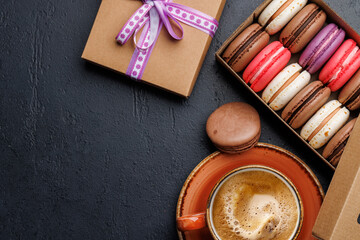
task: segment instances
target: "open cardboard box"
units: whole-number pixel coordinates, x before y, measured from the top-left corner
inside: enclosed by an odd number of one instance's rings
[[[321,159],[332,169],[335,170],[334,166],[331,165],[326,159],[322,157],[321,153],[323,148],[316,150],[312,147],[300,136],[299,131],[301,128],[299,130],[295,130],[286,123],[280,116],[281,110],[277,112],[271,109],[261,98],[261,93],[255,93],[244,81],[241,76],[242,72],[239,74],[234,71],[222,58],[221,56],[227,47],[239,33],[240,33],[247,27],[253,23],[256,23],[258,17],[264,9],[272,0],[265,0],[261,5],[257,7],[253,13],[243,22],[223,44],[220,48],[216,53],[216,59],[232,73],[246,88],[250,91],[281,121],[307,146]],[[308,3],[312,2],[318,5],[326,12],[327,16],[326,23],[333,22],[345,30],[347,34],[346,38],[353,38],[360,46],[360,35],[355,32],[355,31],[322,0],[309,0]],[[301,52],[296,54],[292,54],[292,57],[288,64],[298,62]],[[270,42],[278,41],[280,32],[270,37]],[[329,100],[336,99],[339,91],[335,92],[337,93],[333,93]],[[311,81],[316,80],[319,72],[312,75]],[[351,117],[356,117],[353,112]]]
[[[360,138],[360,121],[357,121],[343,154],[335,173],[323,203],[313,229],[313,235],[318,238],[326,240],[330,239],[334,240],[353,239],[360,239],[360,150],[359,146]]]
[[[360,150],[359,146],[360,138],[360,121],[357,122],[347,144],[328,191],[313,230],[313,235],[320,239],[360,239]],[[331,168],[335,169],[321,154],[323,149],[315,150],[300,136],[299,131],[292,128],[280,117],[281,111],[277,112],[273,110],[261,99],[261,95],[253,91],[244,81],[241,76],[242,72],[238,75],[221,57],[222,54],[235,37],[251,24],[255,22],[262,11],[272,0],[265,0],[235,31],[223,44],[216,53],[216,59],[224,66],[256,97],[281,121],[308,147]],[[327,14],[327,23],[333,22],[345,30],[347,34],[346,38],[353,38],[360,46],[360,35],[358,34],[322,0],[311,0],[307,3],[313,2],[320,6]],[[289,64],[297,62],[301,53],[293,54]],[[270,42],[275,41],[279,39],[279,33],[271,37]],[[331,95],[329,100],[338,98],[337,97],[339,91]],[[318,76],[318,72],[312,76],[312,80],[316,80]],[[358,112],[354,112],[351,118],[357,117]]]

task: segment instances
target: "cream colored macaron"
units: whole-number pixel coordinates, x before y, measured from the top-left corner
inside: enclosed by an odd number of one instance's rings
[[[303,138],[308,141],[311,146],[316,149],[320,148],[325,145],[336,132],[345,124],[348,119],[350,115],[349,110],[345,107],[341,107],[342,105],[338,100],[332,100],[319,109],[315,115],[304,125],[300,133]]]
[[[275,34],[283,28],[307,3],[307,0],[273,0],[263,11],[259,17],[258,21],[262,26],[266,26],[266,31],[271,35]]]
[[[297,63],[293,63],[282,70],[269,84],[265,89],[262,94],[262,99],[267,103],[268,103],[271,108],[276,111],[281,109],[299,92],[310,82],[311,76],[306,70],[302,71],[302,67]]]

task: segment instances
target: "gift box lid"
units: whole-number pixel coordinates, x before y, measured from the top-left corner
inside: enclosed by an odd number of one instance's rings
[[[359,145],[360,139],[360,121],[357,121],[351,134],[338,166],[337,167],[320,211],[313,229],[313,235],[318,238],[326,240],[331,239],[359,239],[360,233],[360,149]]]
[[[167,90],[186,97],[190,95],[198,75],[212,39],[211,36],[204,32],[180,22],[183,29],[184,35],[183,39],[179,41],[172,39],[166,29],[163,27],[152,52],[146,67],[141,81]],[[103,0],[101,4],[86,45],[81,58],[124,74],[126,72],[135,48],[132,39],[123,45],[117,44],[115,38],[121,29],[134,12],[144,4],[140,1],[130,0]],[[193,8],[219,20],[226,0],[175,0],[174,3],[178,3]]]

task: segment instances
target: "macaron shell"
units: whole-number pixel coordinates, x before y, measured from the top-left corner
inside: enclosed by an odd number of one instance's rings
[[[262,94],[262,98],[267,104],[273,96],[286,82],[289,78],[293,76],[296,72],[300,72],[302,68],[299,64],[295,63],[293,63],[283,69],[268,85],[265,89]]]
[[[311,74],[312,74],[318,71],[332,55],[336,51],[343,41],[345,37],[345,32],[341,29],[338,28],[335,24],[331,23],[321,30],[309,44],[305,49],[301,55],[299,59],[299,64],[304,68]],[[311,59],[315,57],[312,61]]]
[[[338,74],[342,76],[340,76],[335,80],[328,84],[328,87],[334,92],[338,90],[344,86],[359,68],[360,66],[360,51],[358,55],[352,62],[352,63],[346,66],[345,67],[343,71]]]
[[[340,32],[334,36],[334,37],[333,41],[328,44],[320,53],[316,59],[306,68],[311,74],[313,74],[319,70],[320,70],[322,66],[326,63],[333,54],[336,51],[343,41],[345,37],[345,32],[342,30],[340,30]]]
[[[337,155],[328,160],[330,163],[331,164],[335,167],[337,167],[337,166],[339,162],[341,157],[344,150],[344,148],[342,149],[336,154]]]
[[[254,82],[251,86],[251,87],[255,92],[259,92],[263,90],[274,77],[284,68],[289,61],[291,57],[291,53],[288,49],[284,49],[280,55],[274,59],[270,65],[270,67],[266,69],[266,71],[262,73],[258,79],[254,81]]]
[[[305,124],[301,130],[300,134],[305,140],[309,140],[308,139],[315,129],[321,124],[324,119],[336,109],[339,107],[341,107],[341,103],[340,102],[336,100],[332,100],[319,109],[313,117],[311,117],[309,121]]]
[[[270,36],[266,32],[262,30],[259,24],[256,23],[249,26],[234,39],[229,45],[225,51],[222,56],[225,61],[229,63],[230,67],[236,72],[242,71],[253,58],[268,44]],[[263,31],[256,38],[251,41],[249,45],[245,47],[241,53],[237,53],[251,37],[255,35],[259,31]],[[236,55],[238,55],[234,61],[230,63],[230,60]]]
[[[313,102],[308,99],[312,96],[311,95],[319,89],[323,88],[323,84],[319,81],[314,81],[301,90],[287,105],[283,111],[282,110],[281,116],[292,128],[297,129],[293,126],[293,122],[297,120],[298,116],[304,114],[302,113],[305,111],[301,110],[307,106],[304,105],[307,100],[309,105],[309,103]],[[303,124],[308,120],[306,120],[301,124]],[[322,104],[318,107],[320,108],[323,104]],[[317,110],[313,112],[315,113]],[[310,118],[313,114],[309,117]]]
[[[321,80],[324,84],[328,83],[328,82],[332,76],[334,71],[337,71],[337,67],[340,67],[341,63],[346,59],[343,58],[349,55],[351,51],[356,45],[355,41],[349,39],[345,41],[342,44],[330,59],[321,71],[319,75],[319,80]]]
[[[245,70],[243,74],[243,78],[246,83],[251,83],[251,88],[256,92],[263,90],[272,79],[284,68],[291,58],[291,54],[289,50],[283,47],[283,46],[279,41],[275,41],[270,44],[259,53],[250,63]]]
[[[348,39],[343,43],[327,63],[321,71],[319,75],[319,79],[325,84],[328,83],[328,87],[333,91],[336,91],[342,87],[360,67],[360,53],[359,49],[356,45],[356,42],[350,39]],[[333,80],[329,82],[332,78]]]
[[[324,158],[325,158],[335,166],[336,166],[342,154],[343,150],[339,151],[335,156],[330,159],[328,159],[332,154],[333,156],[334,151],[347,140],[355,124],[357,119],[355,118],[347,123],[345,126],[340,129],[328,143],[324,149],[323,153],[322,154]]]
[[[337,29],[338,29],[337,25],[333,24],[335,23],[330,23],[319,32],[311,41],[305,49],[301,55],[299,59],[299,63],[303,68],[306,67],[311,58],[320,48],[322,44],[323,44],[326,37]]]
[[[348,109],[351,110],[355,110],[359,108],[360,108],[360,97],[359,93],[358,95],[352,102],[348,102],[357,92],[360,88],[360,69],[344,87],[341,91],[338,97],[338,99],[341,103],[345,104]]]
[[[268,56],[270,56],[271,53],[282,47],[282,45],[280,42],[276,41],[271,43],[267,46],[259,53],[257,55],[249,64],[245,69],[243,73],[243,78],[246,83],[250,83],[250,81],[255,74],[256,74],[256,70],[258,67],[260,62],[261,62],[265,61]]]
[[[253,146],[254,144],[254,140],[258,140],[261,129],[260,124],[260,119],[259,115],[255,109],[248,104],[241,102],[234,102],[223,105],[214,111],[209,117],[207,121],[206,127],[206,131],[209,137],[214,144],[220,148],[218,149],[236,148],[238,149],[243,146],[247,148],[249,144]]]
[[[292,83],[288,86],[273,100],[269,106],[274,110],[277,111],[283,108],[292,98],[308,84],[311,78],[311,76],[307,71],[303,71]]]
[[[220,151],[232,154],[239,153],[246,151],[247,151],[253,147],[258,143],[261,133],[261,129],[258,133],[258,135],[256,136],[251,140],[250,141],[238,146],[230,147],[223,146],[217,145],[215,145]]]
[[[292,118],[289,123],[292,128],[296,129],[300,127],[306,123],[326,102],[330,96],[331,90],[325,86],[325,89],[320,81],[314,81],[307,86],[296,95],[289,103],[285,108],[282,113],[282,117],[286,122],[291,116]],[[321,88],[319,92],[303,106],[301,106],[312,94],[317,88]],[[299,108],[301,108],[296,113],[294,112]],[[291,115],[296,114],[293,116]]]
[[[263,10],[258,19],[258,23],[259,22],[261,26],[264,26],[275,13],[287,0],[274,0]]]
[[[356,99],[350,104],[345,105],[347,106],[349,110],[353,111],[359,109],[360,107],[360,95],[358,95]]]
[[[350,115],[350,114],[349,110],[345,107],[344,107],[336,113],[325,125],[311,140],[309,143],[312,147],[316,149],[320,148],[325,145],[336,132],[345,124],[348,119]]]
[[[283,12],[272,21],[269,23],[265,30],[271,35],[275,34],[283,28],[307,3],[307,0],[294,0]]]
[[[325,12],[323,11],[318,12],[314,19],[312,19],[310,23],[306,23],[307,19],[311,16],[314,11],[320,9],[316,4],[310,3],[303,8],[286,26],[283,30],[280,35],[280,40],[292,53],[296,53],[301,51],[313,38],[321,29],[325,22],[327,17]],[[297,31],[302,27],[304,28],[297,36]],[[286,46],[290,40],[293,42]],[[295,39],[292,41],[293,37]],[[307,24],[304,26],[302,25]]]
[[[345,66],[344,65],[344,69],[339,74],[340,76],[335,80],[328,84],[328,87],[334,92],[338,90],[345,85],[348,80],[353,76],[355,72],[359,69],[360,65],[360,50],[357,54],[356,58],[350,61],[352,62]]]

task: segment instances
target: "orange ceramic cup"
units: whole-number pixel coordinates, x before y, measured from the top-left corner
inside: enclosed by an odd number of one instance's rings
[[[213,238],[217,240],[221,240],[217,233],[213,223],[212,214],[212,209],[215,197],[219,189],[222,185],[224,183],[233,176],[239,173],[246,171],[262,171],[267,172],[272,174],[285,183],[293,195],[296,200],[298,212],[298,217],[296,225],[289,239],[297,239],[300,232],[303,220],[303,205],[299,194],[297,190],[291,181],[285,176],[280,172],[272,168],[266,166],[258,165],[249,165],[234,169],[226,174],[216,183],[211,192],[208,198],[207,204],[207,208],[205,212],[189,215],[185,215],[177,218],[177,228],[181,231],[188,231],[197,230],[206,227],[208,227],[210,231]]]

